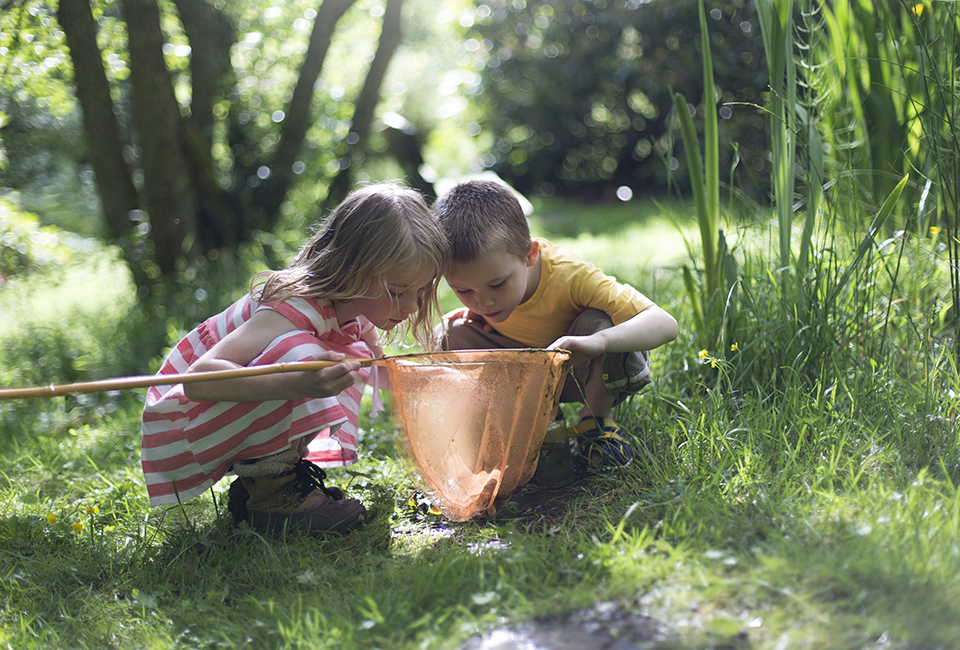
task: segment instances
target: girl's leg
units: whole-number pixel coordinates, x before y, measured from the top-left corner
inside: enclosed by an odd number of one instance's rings
[[[327,475],[323,470],[302,457],[306,447],[306,440],[296,449],[291,449],[265,458],[235,462],[233,468],[238,477],[230,487],[228,507],[236,523],[246,520],[255,529],[262,532],[278,532],[288,528],[295,528],[312,535],[333,532],[343,533],[360,525],[367,510],[357,499],[345,499],[339,489],[326,487],[323,482]]]

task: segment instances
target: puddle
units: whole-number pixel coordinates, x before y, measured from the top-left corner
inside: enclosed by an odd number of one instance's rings
[[[680,636],[666,624],[648,616],[634,614],[623,610],[612,602],[603,602],[590,609],[574,612],[567,620],[549,619],[522,623],[512,627],[497,629],[469,640],[459,650],[585,650],[637,650],[661,643],[677,644],[681,641]]]

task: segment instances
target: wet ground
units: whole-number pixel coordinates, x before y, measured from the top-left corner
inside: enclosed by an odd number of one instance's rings
[[[496,514],[495,519],[522,519],[531,521],[541,518],[551,519],[563,517],[571,502],[585,493],[587,489],[586,482],[583,478],[566,486],[553,488],[544,488],[531,484],[520,487],[512,494],[508,503]]]
[[[497,629],[469,640],[460,650],[634,650],[653,647],[680,647],[681,635],[664,623],[648,616],[627,611],[613,602],[602,602],[589,609],[573,612],[563,619],[549,618],[521,623],[510,627]],[[563,518],[571,502],[582,495],[587,490],[585,476],[569,485],[555,488],[543,488],[532,484],[519,489],[513,494],[507,507],[498,512],[494,519],[520,519],[549,527]]]
[[[682,641],[678,634],[662,622],[647,616],[637,615],[622,610],[615,603],[603,602],[590,609],[574,612],[567,620],[547,619],[522,623],[510,628],[497,629],[479,637],[475,637],[462,646],[460,650],[638,650],[664,644],[674,647]]]

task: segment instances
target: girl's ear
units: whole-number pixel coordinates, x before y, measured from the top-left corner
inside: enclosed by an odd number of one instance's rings
[[[536,262],[538,258],[539,254],[539,243],[535,240],[531,240],[530,248],[526,256],[526,266],[529,267],[533,266]]]

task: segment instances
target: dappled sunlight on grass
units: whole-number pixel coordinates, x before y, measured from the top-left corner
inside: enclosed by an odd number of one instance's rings
[[[957,636],[960,515],[956,369],[935,337],[924,338],[939,322],[910,302],[896,305],[885,330],[873,323],[845,345],[829,330],[813,371],[804,356],[782,358],[783,375],[760,390],[750,358],[768,359],[785,345],[777,285],[752,279],[755,304],[772,305],[766,319],[704,354],[686,337],[656,351],[653,361],[655,384],[618,407],[615,417],[625,428],[636,455],[632,465],[590,476],[551,511],[515,500],[494,517],[453,524],[414,506],[429,497],[396,451],[389,417],[370,418],[370,394],[361,403],[361,460],[352,467],[328,471],[330,482],[366,503],[370,516],[361,529],[342,537],[262,536],[245,525],[235,528],[226,509],[228,478],[217,489],[175,507],[149,508],[139,464],[140,394],[132,392],[0,404],[0,551],[0,570],[6,581],[0,604],[0,625],[16,647],[221,647],[460,648],[469,637],[527,622],[571,621],[595,608],[651,617],[677,633],[673,647],[831,647],[945,647]],[[632,204],[533,221],[534,228],[656,299],[689,328],[689,306],[676,290],[675,265],[686,262],[683,236],[664,214],[640,215]],[[37,379],[109,371],[137,348],[117,335],[111,304],[128,302],[109,265],[92,265],[69,292],[103,291],[85,301],[68,302],[48,326],[0,330],[5,376]],[[936,304],[936,259],[908,240],[901,266],[910,272],[902,293]],[[0,298],[2,308],[29,303],[33,292],[55,302],[65,289],[11,284]],[[763,225],[738,230],[738,251],[756,256],[769,232]],[[864,270],[865,282],[889,277],[890,264],[877,256]],[[888,356],[873,358],[881,334],[889,335]],[[443,285],[447,309],[460,303]],[[854,293],[840,308],[860,309]],[[592,213],[597,223],[578,227]],[[83,309],[100,303],[93,317]]]
[[[18,313],[18,318],[0,318],[0,337],[5,337],[16,330],[24,321],[51,324],[62,320],[66,315],[76,311],[96,313],[103,310],[118,311],[133,304],[135,299],[129,270],[125,263],[108,248],[85,255],[82,262],[78,261],[63,269],[47,271],[10,282],[0,292],[0,313],[9,314]]]

